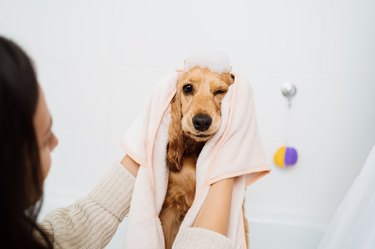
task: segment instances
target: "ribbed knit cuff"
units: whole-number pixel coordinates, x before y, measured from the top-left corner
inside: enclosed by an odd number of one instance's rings
[[[193,228],[188,228],[183,230],[178,233],[173,245],[173,249],[230,249],[234,248],[233,242],[228,238],[223,235],[207,229],[195,227],[191,227]]]
[[[96,186],[88,195],[97,202],[104,208],[110,212],[114,215],[121,221],[122,221],[129,210],[133,189],[135,182],[135,177],[125,168],[124,168],[120,162],[116,162],[114,166],[100,182]]]

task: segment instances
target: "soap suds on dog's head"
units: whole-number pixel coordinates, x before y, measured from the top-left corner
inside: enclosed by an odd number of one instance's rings
[[[232,69],[229,58],[226,53],[219,51],[199,51],[201,52],[196,52],[190,55],[184,62],[184,70],[186,71],[197,66],[207,68],[215,72],[220,73],[224,73],[231,72]]]

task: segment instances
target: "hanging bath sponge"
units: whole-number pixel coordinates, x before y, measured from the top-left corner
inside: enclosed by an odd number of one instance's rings
[[[286,166],[292,166],[296,164],[298,159],[298,154],[296,149],[292,147],[281,146],[276,152],[274,156],[274,160],[275,164],[281,168],[285,167]]]

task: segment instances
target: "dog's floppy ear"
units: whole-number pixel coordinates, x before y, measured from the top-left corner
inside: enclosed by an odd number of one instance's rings
[[[234,74],[230,73],[222,73],[220,76],[221,79],[229,86],[234,83],[235,79],[235,78]]]
[[[171,122],[169,128],[168,140],[167,151],[167,164],[170,170],[175,172],[181,170],[182,164],[183,151],[184,151],[183,137],[181,123],[182,114],[181,113],[181,103],[177,92],[171,102]]]
[[[234,74],[230,74],[231,80],[232,78],[232,83],[234,83],[235,79],[235,78]]]

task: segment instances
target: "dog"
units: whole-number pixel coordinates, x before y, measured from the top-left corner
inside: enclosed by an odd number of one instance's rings
[[[199,67],[194,67],[186,71],[181,72],[177,81],[177,91],[171,102],[171,121],[168,132],[167,157],[167,165],[169,169],[169,177],[166,197],[159,216],[163,230],[166,249],[171,249],[181,223],[192,204],[195,196],[196,174],[196,163],[199,155],[204,145],[219,129],[221,121],[221,103],[230,85],[234,83],[235,76],[230,73],[217,73],[207,68]],[[247,236],[247,221],[244,216],[245,231]]]

